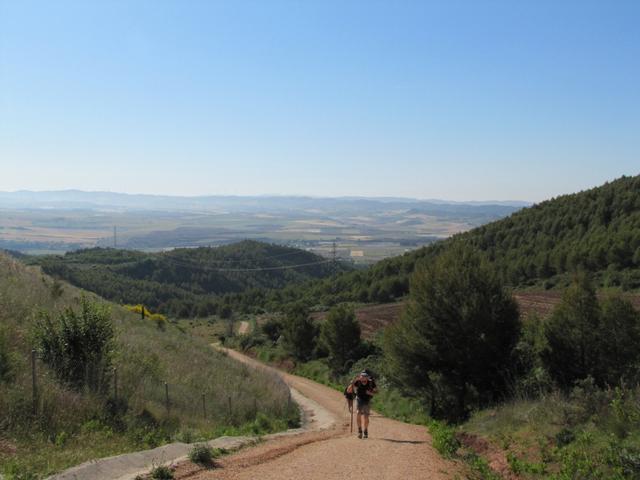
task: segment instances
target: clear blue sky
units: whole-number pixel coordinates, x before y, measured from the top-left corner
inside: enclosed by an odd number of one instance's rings
[[[619,176],[640,174],[640,1],[399,1],[141,1],[50,1],[0,0],[0,190],[74,188],[128,192],[179,194],[241,194],[381,195],[462,200],[508,199],[537,200],[590,187]]]

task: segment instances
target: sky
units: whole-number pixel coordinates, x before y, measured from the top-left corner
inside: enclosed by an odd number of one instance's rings
[[[57,1],[0,0],[0,191],[74,189],[181,195],[242,195],[261,194],[393,196],[455,200],[541,200],[595,186],[618,177],[640,172],[640,1],[448,1],[276,1],[152,0]]]

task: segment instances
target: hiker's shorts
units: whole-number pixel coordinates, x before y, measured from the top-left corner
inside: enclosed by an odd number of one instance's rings
[[[357,412],[367,416],[370,415],[370,402],[368,401],[361,401],[361,400],[357,398]]]

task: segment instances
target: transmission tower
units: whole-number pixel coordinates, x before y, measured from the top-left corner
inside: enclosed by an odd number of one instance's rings
[[[332,273],[334,277],[337,273],[337,249],[336,242],[335,240],[332,242],[331,257]]]

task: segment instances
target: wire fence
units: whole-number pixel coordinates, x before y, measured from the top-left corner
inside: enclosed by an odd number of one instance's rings
[[[277,374],[266,371],[262,374],[273,376],[273,382],[287,389],[287,395],[281,395],[280,401],[273,396],[263,399],[237,391],[230,383],[226,389],[215,389],[211,386],[165,381],[152,378],[140,377],[135,384],[123,384],[118,367],[115,367],[109,379],[109,389],[100,397],[118,413],[128,410],[140,412],[145,410],[152,414],[154,418],[177,419],[188,425],[222,425],[239,426],[256,419],[261,412],[277,417],[284,418],[290,415],[292,408],[298,409],[292,402],[291,395],[283,381]],[[47,394],[45,390],[45,365],[39,358],[37,350],[31,350],[31,408],[33,415],[47,417],[48,413],[44,411],[51,402],[42,397]]]

